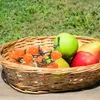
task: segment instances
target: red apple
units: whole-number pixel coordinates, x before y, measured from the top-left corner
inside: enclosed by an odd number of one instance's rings
[[[72,61],[71,66],[74,67],[81,66],[85,66],[97,63],[99,62],[98,58],[92,54],[88,52],[80,51],[79,52],[78,51]]]
[[[98,58],[99,61],[100,59],[100,42],[91,42],[93,43],[88,43],[84,44],[81,46],[80,47],[78,50],[78,51],[82,51],[89,52]]]

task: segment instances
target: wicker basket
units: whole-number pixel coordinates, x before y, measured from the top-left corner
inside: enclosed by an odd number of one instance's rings
[[[9,61],[8,52],[13,50],[15,48],[25,48],[35,44],[36,45],[40,45],[44,47],[48,47],[50,50],[53,46],[53,41],[55,37],[53,36],[48,36],[50,37],[44,36],[42,37],[29,37],[21,39],[8,43],[4,45],[0,48],[0,56],[2,67],[3,67],[2,76],[5,82],[9,84],[10,86],[19,91],[25,93],[35,93],[39,94],[42,93],[59,92],[73,90],[83,89],[85,88],[93,85],[100,81],[100,63],[94,64],[87,67],[83,67],[67,68],[57,68],[53,69],[45,68],[38,68],[22,65],[17,64]],[[80,41],[84,43],[94,42],[95,41],[99,41],[100,43],[100,40],[98,39],[88,37],[80,36],[76,36],[79,42]]]

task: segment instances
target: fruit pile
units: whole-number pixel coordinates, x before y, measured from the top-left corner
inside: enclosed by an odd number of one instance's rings
[[[60,57],[62,57],[62,55],[59,51],[55,50],[51,51],[53,50],[49,51],[44,51],[42,47],[34,45],[32,46],[31,46],[27,49],[16,49],[11,52],[9,52],[9,56],[10,60],[16,63],[26,65],[37,67],[46,68],[57,68],[59,67],[57,62],[59,62],[59,60],[64,60]]]
[[[34,45],[29,47],[30,48],[24,49],[16,49],[11,52],[9,52],[9,56],[10,60],[14,62],[19,64],[31,66],[35,67],[46,68],[66,68],[79,66],[85,66],[97,63],[100,61],[100,42],[96,42],[84,44],[81,44],[73,35],[66,33],[59,33],[54,40],[54,45],[53,49],[48,51],[44,50],[41,46]]]

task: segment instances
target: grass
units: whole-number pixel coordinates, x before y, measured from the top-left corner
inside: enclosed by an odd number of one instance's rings
[[[56,35],[62,32],[67,32],[71,34],[77,35],[88,36],[98,38],[100,38],[100,1],[98,0],[0,0],[0,44],[2,44],[11,41],[21,38],[29,36],[45,36]]]

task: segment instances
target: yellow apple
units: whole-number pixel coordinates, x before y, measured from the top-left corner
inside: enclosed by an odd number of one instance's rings
[[[92,43],[87,43],[83,45],[79,48],[78,53],[80,51],[89,52],[95,56],[100,60],[100,42],[90,42]]]
[[[69,64],[62,58],[60,58],[55,61],[58,65],[58,68],[70,68]]]

